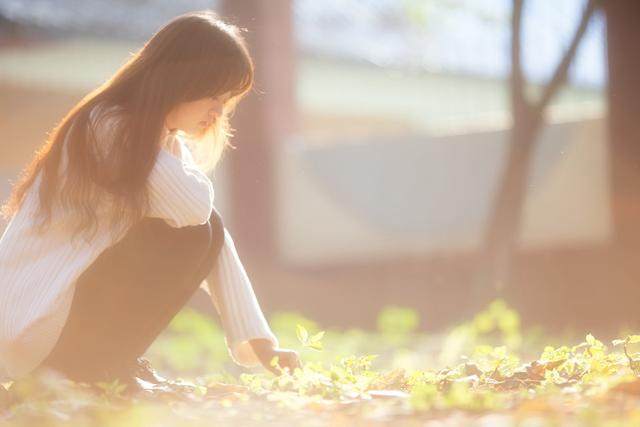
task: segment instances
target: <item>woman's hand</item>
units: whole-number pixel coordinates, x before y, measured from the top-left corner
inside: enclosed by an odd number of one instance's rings
[[[182,158],[182,154],[179,140],[175,137],[169,137],[167,143],[167,150],[177,158],[181,159]]]
[[[161,146],[161,148],[172,154],[175,157],[181,159],[182,155],[180,144],[180,142],[176,135],[174,131],[168,131],[168,133],[164,134]]]
[[[301,367],[300,359],[297,352],[287,349],[275,348],[272,342],[266,339],[255,339],[249,341],[253,349],[264,368],[279,376],[281,372],[277,367],[271,366],[271,362],[274,357],[278,357],[278,366],[284,370],[289,369],[289,372],[293,372],[296,367]]]

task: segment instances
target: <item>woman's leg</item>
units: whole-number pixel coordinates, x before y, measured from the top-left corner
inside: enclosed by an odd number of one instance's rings
[[[122,240],[105,250],[78,279],[70,313],[61,335],[53,350],[42,364],[60,371],[75,381],[93,381],[110,379],[120,374],[123,368],[143,354],[160,333],[187,302],[214,266],[224,241],[223,224],[215,208],[209,222],[202,225],[177,228],[170,227],[160,218],[146,218],[130,229]]]

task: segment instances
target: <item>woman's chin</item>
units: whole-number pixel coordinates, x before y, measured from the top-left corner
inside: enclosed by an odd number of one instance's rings
[[[197,139],[203,136],[206,132],[206,128],[198,127],[197,128],[188,130],[185,130],[184,132],[188,138],[193,139]]]

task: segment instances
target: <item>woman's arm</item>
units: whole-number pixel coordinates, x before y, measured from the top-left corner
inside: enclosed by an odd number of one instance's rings
[[[206,280],[201,286],[211,296],[222,322],[229,351],[234,361],[243,366],[254,366],[259,363],[274,373],[280,373],[271,364],[272,359],[277,356],[280,367],[292,370],[300,365],[297,353],[293,351],[279,348],[277,340],[265,319],[254,292],[250,281],[237,253],[233,239],[225,227],[224,229],[224,242],[215,267],[214,286],[212,290]],[[176,160],[188,171],[202,174],[211,188],[211,207],[206,203],[203,214],[210,215],[213,201],[213,190],[210,180],[200,172],[187,146],[176,137],[165,139],[165,143],[158,158],[160,162],[167,161],[168,169],[163,168],[163,162],[154,169],[150,182],[164,192],[169,185],[166,179],[171,175],[183,176]],[[158,214],[165,218],[172,210],[167,202],[159,204],[157,198],[154,205]],[[193,190],[187,187],[182,191],[191,191],[196,194],[197,186]],[[170,153],[171,159],[165,158],[165,153]],[[207,200],[206,193],[200,200]],[[173,221],[179,224],[174,215]],[[171,196],[172,201],[179,198]],[[162,182],[159,178],[165,178]]]
[[[292,350],[279,348],[273,345],[271,341],[264,339],[254,339],[249,341],[253,350],[264,367],[276,375],[280,373],[278,369],[271,365],[272,358],[277,357],[277,362],[280,369],[287,369],[292,372],[296,367],[301,367],[301,363],[297,352]]]
[[[213,209],[214,191],[211,181],[195,164],[188,153],[188,148],[174,136],[166,147],[161,148],[156,159],[156,162],[148,178],[149,204],[149,209],[146,216],[163,218],[171,227],[180,227],[203,224],[207,222]]]
[[[232,237],[224,228],[225,238],[212,279],[213,286],[203,281],[203,289],[209,293],[220,316],[225,333],[228,349],[234,361],[240,365],[249,367],[260,364],[275,373],[279,373],[269,364],[274,356],[278,357],[280,367],[286,367],[292,370],[299,365],[297,353],[289,350],[279,348],[279,343],[265,319],[254,292],[251,283],[238,255]]]

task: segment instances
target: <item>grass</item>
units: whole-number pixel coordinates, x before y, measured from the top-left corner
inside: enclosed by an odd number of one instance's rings
[[[231,363],[223,343],[223,332],[214,322],[192,310],[184,309],[145,354],[161,372],[192,386],[185,391],[164,391],[127,397],[123,385],[116,382],[91,388],[87,384],[75,383],[48,373],[13,384],[8,393],[0,397],[0,425],[23,426],[57,425],[144,426],[272,425],[293,426],[339,425],[502,426],[640,426],[640,335],[626,334],[608,344],[589,334],[575,342],[548,346],[553,339],[537,329],[522,330],[518,314],[499,299],[468,321],[438,335],[418,332],[419,316],[412,310],[400,307],[389,307],[379,314],[377,331],[347,330],[323,330],[313,321],[295,313],[280,313],[271,317],[271,324],[283,346],[299,350],[305,364],[302,369],[276,376],[262,370],[243,371]]]

